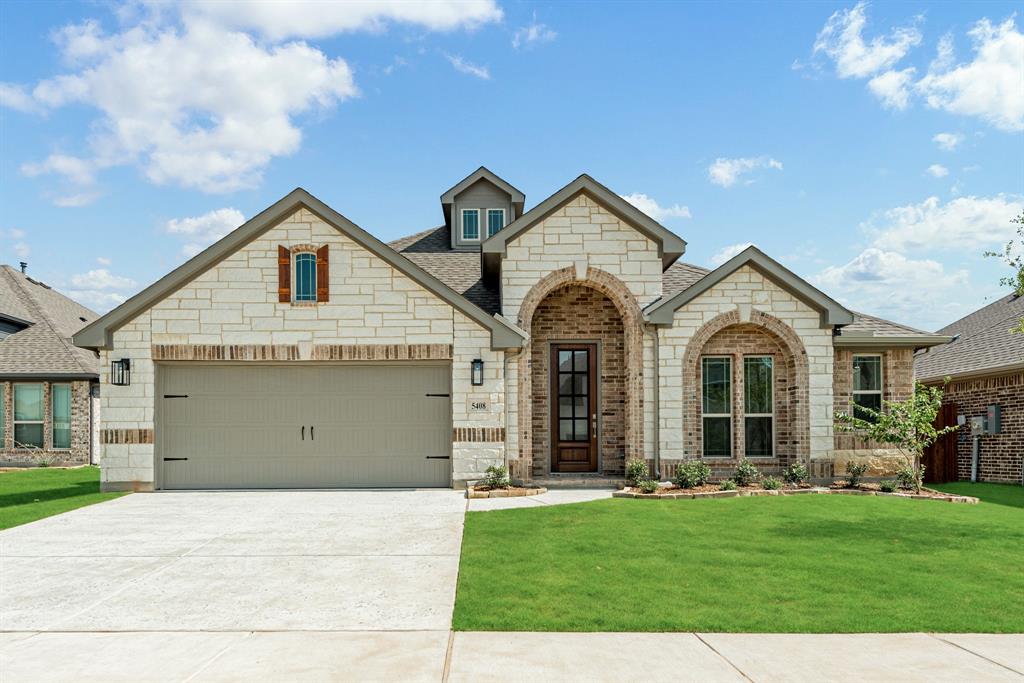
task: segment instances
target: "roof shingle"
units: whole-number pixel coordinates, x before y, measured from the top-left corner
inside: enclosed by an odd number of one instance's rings
[[[915,360],[915,372],[922,380],[967,374],[976,374],[1024,364],[1024,334],[1009,332],[1024,315],[1024,297],[1010,294],[939,330],[939,334],[952,335],[956,338],[949,343],[919,355]]]

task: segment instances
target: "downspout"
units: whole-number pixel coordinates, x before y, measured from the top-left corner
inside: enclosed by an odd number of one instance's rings
[[[654,475],[659,481],[661,476],[660,465],[660,356],[659,352],[660,342],[657,328],[651,324],[646,331],[651,333],[653,357],[653,431],[653,446]]]

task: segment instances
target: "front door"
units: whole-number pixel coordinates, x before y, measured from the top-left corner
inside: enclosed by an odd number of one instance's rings
[[[553,472],[597,472],[597,445],[596,344],[556,344],[551,347],[551,405],[552,459],[551,468]]]

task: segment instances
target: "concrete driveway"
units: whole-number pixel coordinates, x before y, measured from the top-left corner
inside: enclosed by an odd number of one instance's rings
[[[253,680],[238,671],[267,658],[260,675],[274,679],[273,663],[282,652],[303,652],[307,667],[358,666],[359,660],[385,648],[402,679],[440,680],[449,638],[465,506],[463,494],[444,490],[406,491],[216,492],[137,494],[0,532],[0,680],[86,680],[92,675],[101,680]],[[395,678],[385,670],[368,678]],[[388,632],[399,638],[389,644]]]

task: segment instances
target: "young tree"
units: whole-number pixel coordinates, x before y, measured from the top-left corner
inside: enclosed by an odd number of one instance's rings
[[[998,258],[1011,268],[1013,274],[1000,279],[1000,284],[1010,288],[1019,296],[1024,296],[1024,213],[1010,220],[1018,226],[1017,231],[1018,239],[1010,239],[1001,252],[985,251],[985,256]],[[1009,331],[1015,333],[1024,333],[1024,318],[1022,318],[1016,327]]]
[[[855,415],[840,412],[836,414],[836,428],[841,431],[862,433],[869,439],[892,446],[905,457],[912,472],[916,492],[920,492],[924,471],[921,459],[925,449],[943,435],[956,429],[956,424],[938,429],[933,425],[941,406],[943,393],[942,389],[916,383],[913,395],[904,401],[884,401],[881,412],[858,405]]]

